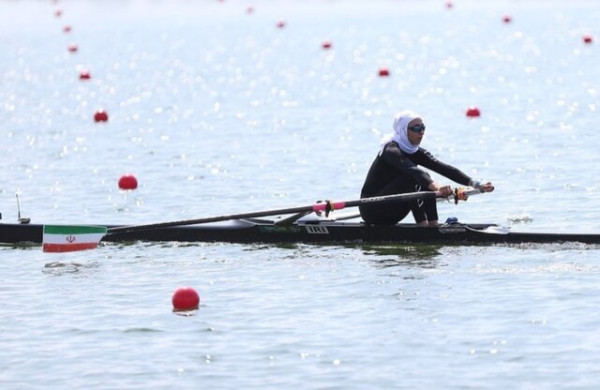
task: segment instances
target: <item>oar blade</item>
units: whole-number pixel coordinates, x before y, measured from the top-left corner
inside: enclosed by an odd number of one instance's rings
[[[44,225],[43,234],[43,252],[64,252],[77,251],[96,248],[99,244],[101,240],[107,233],[107,228],[102,226],[66,225]]]

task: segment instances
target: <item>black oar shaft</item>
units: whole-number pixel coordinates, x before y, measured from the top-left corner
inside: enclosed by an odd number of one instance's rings
[[[327,202],[304,206],[288,208],[242,213],[186,220],[139,225],[137,225],[109,228],[107,234],[116,233],[123,233],[148,230],[170,227],[218,222],[231,220],[253,218],[296,213],[311,212],[330,211],[337,210],[349,207],[354,207],[367,204],[399,202],[406,202],[420,199],[441,197],[439,193],[434,191],[419,192],[373,197],[340,202]]]

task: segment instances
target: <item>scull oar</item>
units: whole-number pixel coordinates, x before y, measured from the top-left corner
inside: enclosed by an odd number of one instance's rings
[[[328,213],[336,210],[370,204],[382,203],[405,202],[416,200],[432,198],[444,198],[439,191],[423,191],[419,192],[398,194],[365,198],[355,200],[334,202],[326,201],[305,206],[250,212],[176,221],[108,228],[103,226],[49,225],[44,225],[43,244],[43,252],[63,252],[90,249],[97,247],[102,238],[107,235],[156,229],[179,226],[202,224],[232,220],[301,213],[322,212]],[[468,190],[456,189],[452,197],[456,201],[465,200],[471,195],[482,193],[477,189]]]

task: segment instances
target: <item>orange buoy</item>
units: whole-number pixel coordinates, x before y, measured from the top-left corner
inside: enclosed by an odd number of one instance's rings
[[[386,77],[390,76],[390,72],[388,68],[386,67],[381,67],[378,72],[378,75],[381,77]]]
[[[187,311],[194,310],[198,309],[200,301],[199,295],[195,289],[191,287],[178,287],[175,291],[172,297],[173,311]]]
[[[108,113],[102,109],[98,110],[97,110],[94,115],[94,121],[97,122],[107,122],[108,120]]]
[[[138,187],[138,182],[135,176],[131,174],[126,174],[121,176],[118,182],[118,185],[121,190],[134,190]]]
[[[472,107],[468,107],[466,111],[466,116],[469,117],[479,117],[481,114],[479,108],[474,106],[470,106]]]

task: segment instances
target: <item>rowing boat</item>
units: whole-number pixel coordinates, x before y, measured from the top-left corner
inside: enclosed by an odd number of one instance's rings
[[[0,245],[42,244],[45,252],[60,252],[95,248],[101,242],[214,242],[279,244],[284,243],[329,244],[392,244],[413,243],[455,245],[503,243],[559,243],[576,242],[588,244],[600,244],[600,234],[518,232],[493,224],[451,222],[435,227],[423,227],[408,223],[401,223],[393,225],[370,225],[361,220],[358,214],[329,216],[331,211],[368,204],[379,203],[405,202],[428,198],[443,199],[441,193],[432,191],[398,194],[340,202],[326,201],[304,206],[185,220],[138,225],[53,225],[31,224],[29,218],[19,218],[19,223],[0,223]],[[453,196],[455,203],[482,192],[478,189],[456,189]]]
[[[267,243],[271,244],[290,243],[323,244],[392,244],[413,243],[455,245],[472,245],[496,243],[561,243],[576,242],[590,244],[600,244],[600,234],[556,233],[534,232],[518,232],[494,224],[478,223],[451,223],[433,227],[420,227],[410,223],[402,223],[391,226],[369,225],[358,219],[337,220],[313,217],[292,220],[288,218],[272,219],[249,218],[222,222],[185,226],[173,226],[131,231],[115,232],[102,238],[102,242],[217,242],[240,243]],[[0,243],[9,245],[32,244],[42,244],[43,224],[24,224],[0,223]],[[110,229],[120,227],[113,225],[99,225]]]

